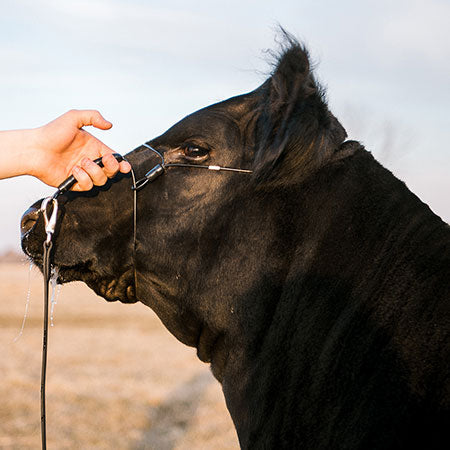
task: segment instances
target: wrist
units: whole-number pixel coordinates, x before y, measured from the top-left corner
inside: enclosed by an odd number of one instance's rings
[[[36,176],[36,167],[38,166],[37,161],[39,158],[40,153],[39,140],[39,128],[31,129],[21,130],[21,135],[19,139],[20,147],[17,152],[18,156],[18,170],[20,171],[20,175],[29,175]]]
[[[23,160],[22,161],[22,169],[26,175],[29,175],[37,177],[38,175],[38,168],[41,167],[40,161],[42,156],[41,131],[42,127],[37,128],[24,130],[26,134],[22,151]]]

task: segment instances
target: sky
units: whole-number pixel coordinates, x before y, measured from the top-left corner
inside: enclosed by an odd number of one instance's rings
[[[307,45],[314,63],[316,76],[327,89],[330,109],[347,130],[349,138],[358,140],[444,220],[450,222],[450,154],[448,147],[450,128],[448,109],[450,105],[450,51],[450,0],[340,0],[214,1],[76,0],[0,0],[1,11],[0,20],[0,129],[33,128],[44,124],[70,109],[97,109],[115,125],[108,131],[90,131],[119,153],[126,153],[165,130],[186,115],[204,106],[256,88],[271,73],[267,49],[277,49],[277,25],[281,25]],[[0,195],[3,212],[0,216],[0,252],[19,249],[19,223],[22,213],[36,200],[55,191],[29,176],[0,181]]]

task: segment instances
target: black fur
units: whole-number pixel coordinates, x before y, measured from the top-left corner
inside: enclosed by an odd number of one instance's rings
[[[189,146],[209,148],[209,159],[201,163],[255,169],[251,175],[173,168],[138,193],[137,250],[133,257],[132,196],[129,178],[123,176],[88,194],[67,194],[53,254],[62,282],[80,279],[108,300],[140,301],[151,307],[180,342],[196,347],[200,360],[210,363],[213,373],[222,384],[227,405],[236,426],[242,448],[369,449],[449,448],[450,371],[449,327],[450,229],[435,214],[355,141],[344,142],[346,132],[327,108],[323,92],[313,77],[306,50],[287,34],[286,45],[270,78],[255,91],[215,104],[188,116],[150,143],[171,162],[190,162]],[[29,221],[22,242],[25,252],[39,264],[43,231],[41,217],[32,228]],[[139,178],[159,161],[144,146],[127,155]]]

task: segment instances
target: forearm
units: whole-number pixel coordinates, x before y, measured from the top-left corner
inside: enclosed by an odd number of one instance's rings
[[[32,153],[36,144],[36,130],[34,129],[24,130],[0,131],[0,179],[12,177],[21,175],[30,174],[32,158]]]

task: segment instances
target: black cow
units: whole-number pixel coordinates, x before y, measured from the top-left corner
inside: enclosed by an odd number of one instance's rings
[[[355,141],[346,141],[346,132],[327,107],[324,94],[312,74],[305,49],[288,35],[272,75],[257,89],[193,113],[147,144],[163,154],[166,163],[225,166],[253,170],[252,174],[172,166],[137,193],[136,248],[133,237],[133,195],[130,175],[121,175],[104,187],[85,193],[70,193],[63,196],[53,255],[61,283],[81,279],[107,301],[142,302],[154,310],[171,333],[183,343],[197,348],[198,358],[211,364],[213,375],[219,379],[243,449],[363,449],[450,448],[449,321],[450,231],[447,225]],[[40,266],[42,259],[43,225],[38,203],[24,216],[22,245],[25,252]],[[139,178],[161,161],[157,154],[143,145],[127,156]]]

